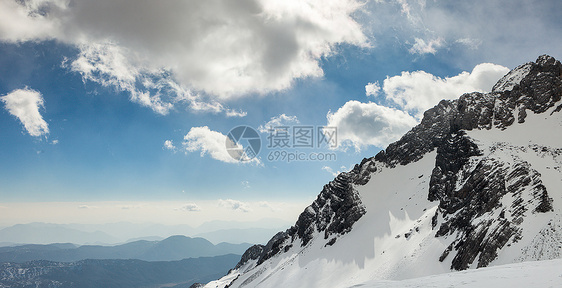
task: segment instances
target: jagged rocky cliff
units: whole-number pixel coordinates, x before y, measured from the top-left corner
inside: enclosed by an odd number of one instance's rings
[[[396,279],[454,270],[461,270],[519,261],[559,258],[562,250],[562,235],[560,212],[562,205],[562,100],[562,64],[551,56],[543,55],[533,62],[519,66],[500,79],[490,93],[468,93],[453,101],[444,100],[425,113],[421,123],[375,156],[364,160],[349,172],[341,174],[325,186],[315,201],[304,210],[293,227],[276,235],[264,246],[258,245],[248,249],[237,266],[221,283],[236,287],[291,285],[313,287],[350,285],[372,278]],[[345,276],[332,277],[335,271]]]

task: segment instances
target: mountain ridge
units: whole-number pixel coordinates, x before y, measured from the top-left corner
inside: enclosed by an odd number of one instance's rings
[[[296,265],[302,268],[317,268],[324,276],[335,268],[353,270],[355,265],[363,269],[348,276],[355,278],[366,277],[398,278],[409,273],[413,276],[489,266],[491,262],[510,263],[519,260],[560,258],[555,252],[562,244],[562,237],[550,242],[540,235],[560,235],[560,167],[562,160],[561,139],[551,141],[554,145],[541,145],[533,139],[512,132],[529,129],[544,130],[540,125],[550,125],[555,129],[561,129],[558,119],[562,108],[562,66],[559,61],[547,55],[541,55],[538,59],[515,68],[498,81],[490,93],[465,93],[455,100],[442,100],[439,104],[425,112],[421,122],[401,138],[373,157],[364,159],[350,171],[342,173],[324,187],[315,201],[302,212],[294,226],[283,232],[279,232],[265,245],[256,245],[247,250],[233,272],[238,274],[236,281],[228,281],[232,287],[272,285],[302,284],[305,279],[319,278],[288,268]],[[413,265],[389,255],[389,253],[413,258],[420,263],[430,262],[437,267],[426,270],[405,272],[405,268]],[[335,249],[341,239],[347,245],[354,245],[350,238],[365,244],[364,251],[352,250],[353,258]],[[387,184],[384,178],[397,178],[396,174],[406,171],[410,178]],[[390,227],[381,234],[372,231],[372,223]],[[363,271],[366,265],[372,265],[380,274]],[[324,279],[306,283],[321,288]],[[405,199],[400,201],[373,194],[379,194]],[[406,187],[406,191],[392,191],[401,185]],[[391,208],[375,202],[389,201]],[[518,138],[524,138],[523,145],[515,145]],[[320,251],[334,256],[319,256]],[[400,251],[398,242],[407,247]],[[403,232],[391,237],[395,230]],[[407,207],[409,202],[419,207]],[[374,176],[380,183],[371,181]],[[389,223],[379,220],[388,218]],[[542,167],[546,160],[549,166]],[[535,255],[529,259],[524,255]],[[417,242],[419,247],[410,246]]]
[[[43,260],[63,262],[70,262],[79,261],[87,259],[135,259],[147,261],[171,261],[180,260],[185,258],[204,257],[210,257],[229,254],[242,254],[251,244],[240,244],[220,243],[215,245],[203,238],[192,238],[180,235],[175,235],[159,241],[154,241],[140,240],[119,245],[112,246],[86,245],[78,246],[68,243],[51,244],[45,245],[32,244],[9,247],[0,247],[0,263],[10,262],[15,263],[19,263],[37,260]]]

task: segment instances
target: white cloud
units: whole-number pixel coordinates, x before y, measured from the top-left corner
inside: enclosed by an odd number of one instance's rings
[[[247,112],[238,110],[226,109],[225,114],[228,117],[243,117],[247,116]]]
[[[333,113],[329,112],[327,116],[328,120],[327,126],[338,126],[337,134],[339,145],[343,145],[343,149],[352,144],[357,151],[364,146],[371,145],[383,147],[399,138],[421,119],[423,112],[437,104],[444,99],[455,99],[468,92],[488,92],[497,81],[510,70],[505,67],[489,63],[483,63],[474,67],[473,72],[463,72],[458,75],[451,77],[440,78],[424,71],[404,72],[397,76],[388,77],[384,80],[382,90],[387,101],[395,104],[399,109],[390,108],[374,103],[361,103],[357,101],[350,101]],[[381,89],[376,81],[365,86],[367,95],[376,95]],[[329,167],[325,165],[322,169],[333,174],[337,174]]]
[[[381,88],[378,81],[373,83],[368,83],[365,87],[366,95],[375,97],[376,96],[380,93],[381,89]]]
[[[70,65],[72,71],[80,73],[85,81],[92,81],[100,84],[106,87],[114,87],[120,91],[125,91],[129,93],[131,101],[141,104],[143,106],[151,108],[155,112],[163,115],[168,114],[173,105],[170,100],[166,101],[161,98],[162,94],[175,94],[177,98],[186,96],[180,93],[184,91],[176,91],[177,87],[163,69],[153,69],[142,63],[138,62],[135,52],[119,46],[112,42],[106,42],[102,43],[84,44],[79,46],[81,51],[79,55]]]
[[[434,106],[442,99],[456,99],[464,93],[473,92],[488,92],[497,81],[510,70],[505,67],[489,63],[483,63],[478,65],[470,72],[463,72],[458,75],[451,77],[440,78],[424,71],[404,72],[397,76],[389,77],[383,81],[383,90],[387,99],[395,103],[403,109],[412,113],[420,118],[424,111]]]
[[[417,124],[416,119],[405,112],[395,109],[379,105],[371,102],[367,103],[363,103],[353,100],[347,102],[334,113],[328,111],[327,118],[327,127],[337,127],[337,133],[338,147],[345,148],[352,145],[357,151],[368,145],[373,145],[379,147],[383,147],[400,137],[412,127]]]
[[[168,150],[175,151],[176,151],[176,147],[174,145],[172,140],[165,140],[164,143],[164,148]]]
[[[333,176],[335,177],[341,173],[350,171],[353,167],[353,165],[352,164],[351,168],[350,168],[343,166],[342,165],[338,171],[334,171],[331,167],[327,166],[323,166],[322,169],[323,170],[329,173]]]
[[[413,46],[410,48],[409,52],[412,54],[434,54],[436,53],[438,48],[440,48],[445,45],[443,39],[439,38],[433,39],[426,42],[425,40],[419,38],[415,38],[415,42]]]
[[[186,204],[178,209],[178,210],[190,212],[196,212],[201,211],[201,209],[197,204],[193,203],[188,203]]]
[[[333,176],[334,176],[334,177],[338,175],[338,174],[339,173],[335,172],[334,171],[331,167],[327,166],[323,166],[322,169],[323,170],[329,173]]]
[[[241,184],[244,189],[248,189],[251,188],[249,181],[241,181]]]
[[[89,205],[80,205],[79,204],[78,209],[96,209],[100,207]]]
[[[47,18],[40,15],[38,7],[41,1],[16,1],[2,0],[0,3],[0,27],[0,40],[12,42],[39,40],[46,40],[55,37],[56,32],[60,27],[60,23]]]
[[[260,201],[257,203],[259,207],[264,208],[266,208],[274,212],[282,211],[283,209],[267,201]]]
[[[205,101],[219,109],[215,102],[257,93],[262,94],[289,88],[295,79],[323,76],[319,62],[321,58],[333,54],[335,45],[344,44],[367,46],[367,40],[359,25],[351,15],[364,5],[355,0],[243,0],[171,1],[159,2],[144,0],[96,0],[41,0],[15,1],[1,0],[0,8],[0,40],[14,42],[54,39],[78,47],[80,52],[77,58],[69,60],[71,70],[82,73],[84,79],[129,92],[132,101],[148,107],[161,114],[165,114],[181,99],[197,102]],[[176,84],[184,91],[188,91],[188,97],[183,97],[177,88],[175,94],[168,95],[174,85],[170,81]],[[243,112],[236,112],[223,107],[228,116],[242,116]],[[212,98],[201,99],[200,92]],[[192,103],[196,110],[201,105]]]
[[[300,122],[296,116],[289,116],[285,114],[281,114],[279,115],[271,118],[268,122],[263,125],[258,126],[258,131],[262,133],[270,133],[275,127],[286,126],[287,126],[300,123]]]
[[[201,157],[208,153],[213,159],[228,163],[238,163],[238,161],[229,155],[226,146],[227,136],[215,131],[210,130],[206,125],[202,127],[192,127],[188,133],[184,137],[185,142],[183,144],[185,149],[190,152],[201,151]]]
[[[230,199],[222,200],[224,199],[219,199],[218,202],[219,207],[223,207],[229,209],[236,210],[234,211],[248,212],[252,211],[249,204],[247,203],[236,200]]]
[[[294,223],[304,207],[310,204],[311,199],[299,201],[279,202],[272,201],[262,202],[264,199],[257,199],[253,202],[243,202],[252,210],[245,213],[239,213],[232,209],[219,206],[217,199],[179,203],[175,201],[127,202],[122,201],[68,202],[18,202],[2,203],[1,208],[3,215],[4,225],[11,225],[19,223],[44,222],[55,223],[68,223],[68,215],[72,215],[73,219],[76,223],[86,223],[99,224],[119,222],[146,223],[159,223],[169,225],[189,225],[196,228],[205,222],[217,220],[222,221],[233,221],[240,222],[240,228],[246,227],[248,223],[257,223],[256,219],[278,219],[269,221],[260,221],[261,225],[272,225],[276,226]],[[195,203],[202,210],[191,212],[181,209],[186,205]],[[138,209],[122,209],[122,207],[138,207]],[[189,215],[195,215],[198,217],[185,217]],[[85,207],[81,209],[77,208],[83,205]],[[266,203],[271,207],[266,207]]]
[[[41,93],[32,89],[26,88],[24,89],[18,89],[11,92],[4,96],[0,97],[0,101],[4,102],[6,110],[11,114],[19,119],[28,133],[32,136],[37,137],[48,134],[49,130],[48,125],[38,110],[44,107],[44,101]]]
[[[243,155],[243,147],[240,145],[235,143],[222,133],[210,130],[206,125],[202,127],[192,127],[188,133],[184,137],[183,145],[187,152],[191,152],[200,151],[201,157],[207,154],[209,154],[213,159],[228,163],[250,163],[259,164],[260,162],[258,158],[253,158],[249,159]]]
[[[412,49],[412,53],[422,47],[432,47],[439,59],[446,59],[451,64],[465,69],[485,61],[492,61],[513,68],[522,63],[535,60],[538,55],[544,54],[559,55],[562,44],[559,22],[560,3],[556,1],[521,0],[503,1],[488,1],[484,0],[468,1],[456,1],[453,6],[447,1],[407,0],[377,0],[373,1],[365,1],[365,5],[358,17],[359,22],[376,47],[382,49]],[[431,41],[441,39],[441,46],[427,46]],[[416,38],[423,40],[426,45],[419,44],[414,48]]]
[[[455,41],[455,43],[458,43],[464,45],[469,48],[469,49],[474,50],[478,49],[482,44],[482,40],[473,38],[463,38]]]

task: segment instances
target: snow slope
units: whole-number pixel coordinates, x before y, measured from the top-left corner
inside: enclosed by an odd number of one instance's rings
[[[538,261],[510,264],[474,270],[467,270],[463,271],[423,277],[399,281],[390,281],[374,280],[363,283],[357,286],[348,286],[348,287],[377,288],[405,288],[428,287],[436,288],[463,287],[495,288],[500,287],[534,287],[553,288],[562,286],[562,259]]]
[[[508,275],[516,274],[517,267],[554,269],[562,267],[560,260],[535,264],[512,265],[501,268],[487,268],[481,272],[446,274],[454,270],[472,269],[525,261],[556,259],[562,256],[562,81],[562,64],[548,56],[540,56],[536,63],[522,65],[502,78],[490,94],[469,93],[454,101],[443,101],[425,113],[422,122],[398,141],[374,157],[364,160],[348,173],[343,173],[323,188],[318,198],[301,215],[294,227],[277,234],[265,247],[258,247],[262,253],[221,279],[210,283],[204,287],[365,287],[422,287],[421,278],[440,287],[449,277],[458,278],[454,283],[471,285],[474,276],[490,277],[500,269]],[[558,281],[557,275],[535,280]]]
[[[389,284],[398,287],[419,287],[417,280],[392,282],[381,281],[408,279],[450,272],[451,257],[442,262],[436,261],[453,240],[454,236],[436,237],[431,221],[439,203],[427,200],[429,179],[435,164],[436,151],[425,155],[421,160],[407,165],[390,168],[378,163],[377,170],[366,185],[356,187],[368,212],[354,224],[352,232],[340,236],[332,246],[327,246],[320,232],[316,233],[311,243],[303,248],[295,244],[287,252],[270,259],[243,274],[235,271],[224,279],[226,284],[238,277],[231,287],[350,287],[367,283],[365,287],[384,287]],[[477,130],[469,132],[469,136],[477,141],[486,151],[482,157],[487,157],[492,153],[488,147],[501,146],[503,150],[495,149],[494,156],[507,158],[520,157],[529,162],[544,175],[543,180],[549,191],[558,191],[554,196],[556,221],[551,221],[552,215],[532,214],[525,220],[523,229],[526,233],[519,242],[504,248],[490,266],[527,260],[551,259],[560,257],[562,235],[537,239],[539,232],[549,227],[549,223],[558,227],[555,233],[561,234],[560,223],[562,196],[562,158],[541,157],[541,153],[534,150],[532,146],[562,143],[562,133],[551,134],[552,130],[534,129],[532,133],[521,133],[525,126],[520,124],[496,134],[494,130]],[[531,115],[529,122],[540,127],[562,125],[562,117],[557,112],[556,121],[549,121],[538,115]],[[536,251],[530,248],[536,241],[540,244],[553,239],[549,249],[540,255],[522,254],[522,249]],[[423,278],[437,283],[452,276]],[[470,278],[472,274],[453,274],[463,279]],[[510,143],[515,147],[506,147],[501,144]],[[217,282],[205,287],[217,287]],[[557,268],[562,269],[560,260]],[[532,148],[517,149],[528,146]]]

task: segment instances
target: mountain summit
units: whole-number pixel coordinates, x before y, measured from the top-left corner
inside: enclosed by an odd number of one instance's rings
[[[533,62],[519,66],[500,79],[490,93],[467,93],[452,101],[444,100],[424,113],[421,123],[375,156],[364,160],[350,171],[340,174],[323,188],[315,201],[302,212],[294,226],[275,235],[265,246],[257,245],[248,249],[236,267],[226,276],[207,285],[223,287],[345,287],[363,284],[373,279],[399,280],[459,270],[526,261],[560,258],[562,249],[562,100],[562,64],[551,56],[543,55]]]

